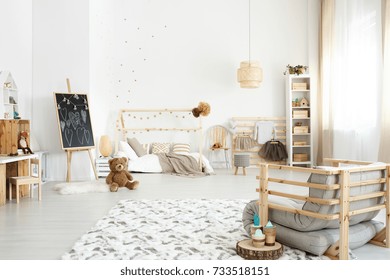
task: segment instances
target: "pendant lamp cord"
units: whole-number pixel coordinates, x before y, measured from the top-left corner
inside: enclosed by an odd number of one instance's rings
[[[251,0],[248,0],[249,14],[248,19],[249,17],[249,29],[248,27],[249,35],[249,68],[251,65]]]

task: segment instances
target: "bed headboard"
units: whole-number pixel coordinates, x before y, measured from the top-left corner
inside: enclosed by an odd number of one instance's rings
[[[202,156],[202,144],[203,140],[202,125],[202,118],[201,116],[197,118],[195,124],[189,125],[182,120],[189,118],[195,119],[191,109],[186,108],[182,109],[175,108],[173,109],[166,108],[162,109],[120,109],[116,122],[115,153],[118,153],[118,142],[126,139],[128,133],[159,131],[163,132],[170,131],[194,133],[199,133],[200,140],[199,141],[199,152]],[[136,126],[125,120],[133,119],[144,120],[164,118],[164,115],[168,115],[176,120],[169,125],[163,125],[162,122],[153,122],[153,126]]]
[[[262,145],[257,143],[255,145],[253,148],[246,150],[236,149],[236,144],[237,136],[244,135],[248,135],[253,136],[256,122],[261,121],[273,121],[275,129],[274,132],[274,139],[286,144],[286,117],[234,117],[231,119],[235,124],[235,128],[232,139],[232,160],[236,153],[250,153],[250,166],[256,166],[261,162],[265,162],[265,160],[259,157],[258,152],[261,149]],[[285,164],[286,160],[282,162],[271,162],[278,164]]]

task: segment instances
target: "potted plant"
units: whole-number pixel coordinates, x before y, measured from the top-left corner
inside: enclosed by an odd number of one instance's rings
[[[294,74],[297,75],[303,74],[307,71],[308,67],[308,66],[299,65],[293,66],[292,66],[289,64],[288,64],[284,73],[285,76],[288,73],[292,75]]]

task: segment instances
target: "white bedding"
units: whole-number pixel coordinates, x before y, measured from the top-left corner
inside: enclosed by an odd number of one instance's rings
[[[129,160],[128,165],[128,170],[133,172],[156,173],[161,173],[162,169],[157,155],[155,154],[148,154],[133,160]],[[208,160],[205,156],[202,155],[202,164],[204,168],[205,173],[211,174],[215,172],[214,171]],[[199,159],[199,153],[190,153],[189,155],[193,157],[198,161]]]

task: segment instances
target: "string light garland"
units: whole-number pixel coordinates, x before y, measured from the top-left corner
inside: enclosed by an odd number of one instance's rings
[[[80,96],[76,94],[73,94],[71,97],[67,98],[63,95],[63,100],[58,103],[57,107],[60,111],[61,107],[62,109],[61,105],[62,103],[66,103],[68,105],[73,105],[73,110],[77,110],[78,107],[84,107],[85,110],[88,110],[87,100],[83,97],[83,103],[81,104],[77,104],[77,103],[72,101],[72,98],[79,100],[80,98]]]

